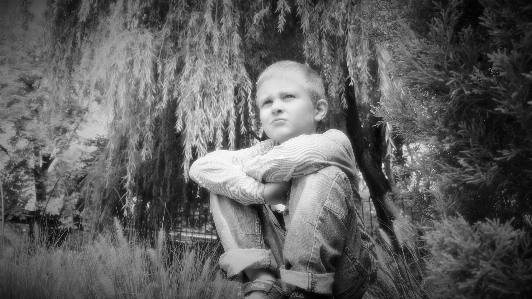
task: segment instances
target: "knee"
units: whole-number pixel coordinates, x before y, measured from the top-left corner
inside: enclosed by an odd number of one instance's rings
[[[316,174],[320,174],[320,175],[332,180],[336,179],[338,177],[347,179],[347,177],[345,173],[339,168],[336,166],[328,166],[316,172]]]
[[[329,166],[307,175],[293,180],[293,186],[292,191],[299,189],[305,188],[309,187],[318,191],[323,192],[324,190],[323,188],[331,187],[333,184],[337,184],[341,187],[350,186],[348,179],[344,172],[339,168],[335,166]]]
[[[352,209],[352,191],[351,186],[347,177],[338,167],[330,166],[296,180],[295,179],[292,186],[289,203],[289,209],[294,217],[305,215],[304,218],[312,223],[316,220],[322,209],[326,209],[338,218],[345,219]]]

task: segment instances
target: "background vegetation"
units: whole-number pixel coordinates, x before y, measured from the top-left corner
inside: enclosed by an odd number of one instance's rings
[[[31,12],[36,1],[4,1],[1,32],[0,133],[10,138],[0,147],[3,166],[1,173],[6,219],[24,217],[24,206],[35,197],[39,215],[48,215],[54,205],[64,228],[75,228],[74,217],[81,215],[94,237],[114,226],[113,217],[128,227],[136,228],[143,240],[162,230],[168,233],[183,226],[212,231],[208,217],[181,217],[184,211],[206,211],[206,192],[186,178],[191,161],[217,148],[241,149],[265,138],[257,118],[253,100],[256,77],[266,65],[284,58],[307,63],[322,73],[332,111],[323,129],[340,128],[350,137],[362,179],[362,198],[371,201],[379,227],[373,233],[378,242],[379,279],[366,296],[378,298],[527,298],[532,280],[530,229],[532,225],[532,97],[532,5],[526,0],[433,1],[355,0],[320,1],[288,0],[241,1],[227,0],[47,1],[43,18]],[[159,277],[150,265],[150,249],[128,243],[118,234],[115,240],[100,241],[73,251],[15,251],[3,253],[5,265],[2,280],[29,272],[42,276],[44,264],[87,263],[86,287],[58,275],[42,287],[60,294],[63,290],[89,297],[184,294],[180,286],[171,286],[177,266],[156,262]],[[213,292],[234,292],[215,288],[220,279],[212,267],[204,274],[190,270],[190,281],[213,281]],[[125,259],[140,255],[139,261],[98,259],[102,250],[120,250]],[[102,294],[93,291],[97,269],[110,277]],[[95,125],[98,120],[107,120],[102,134],[83,135],[84,129]],[[10,289],[1,289],[6,294],[25,296]],[[143,281],[131,288],[125,286],[132,281]],[[159,258],[165,255],[159,245]]]

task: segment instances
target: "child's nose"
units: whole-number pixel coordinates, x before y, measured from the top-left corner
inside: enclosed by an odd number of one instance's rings
[[[284,109],[282,105],[282,101],[280,100],[274,100],[271,107],[272,111],[273,114],[277,114],[283,112],[284,110],[282,109]]]

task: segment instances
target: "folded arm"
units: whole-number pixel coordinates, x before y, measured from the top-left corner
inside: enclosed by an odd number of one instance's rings
[[[263,183],[248,175],[242,170],[242,164],[246,161],[269,150],[273,147],[273,142],[268,140],[249,148],[236,151],[219,150],[210,153],[196,160],[192,165],[189,172],[190,178],[203,187],[214,193],[224,195],[237,201],[245,205],[254,204],[264,204],[264,185]]]
[[[259,181],[270,182],[275,182],[288,181],[293,178],[298,178],[314,172],[328,166],[336,166],[349,175],[355,170],[355,162],[353,151],[349,140],[345,134],[338,130],[332,129],[322,134],[304,135],[293,138],[274,148],[262,155],[258,155],[244,162],[242,170],[247,174]]]
[[[279,197],[286,185],[281,186],[267,185],[265,190],[265,183],[280,182],[287,182],[291,179],[301,177],[328,166],[336,166],[343,170],[349,176],[355,169],[353,152],[349,140],[345,134],[337,130],[330,130],[323,134],[303,135],[289,140],[280,145],[274,147],[271,140],[264,141],[250,148],[237,151],[218,150],[196,160],[190,168],[190,177],[203,187],[214,193],[225,195],[245,205],[254,204],[266,204],[279,203],[271,201]]]

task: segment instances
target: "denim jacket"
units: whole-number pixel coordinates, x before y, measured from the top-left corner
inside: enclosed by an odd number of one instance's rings
[[[258,268],[271,270],[290,286],[321,294],[333,294],[335,298],[361,298],[376,274],[373,249],[373,241],[366,232],[357,208],[360,204],[360,198],[358,194],[354,155],[348,137],[338,130],[329,130],[323,134],[303,135],[291,139],[280,145],[276,145],[270,140],[259,143],[253,147],[237,151],[216,151],[197,160],[190,169],[190,177],[211,192],[211,208],[221,242],[226,252],[220,258],[220,266],[231,279],[241,279],[244,270]],[[286,229],[281,227],[269,209],[265,208],[263,195],[264,183],[286,181],[292,180],[289,198],[284,215]],[[252,208],[252,204],[259,204],[259,208]]]

